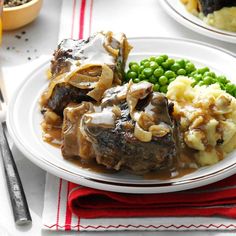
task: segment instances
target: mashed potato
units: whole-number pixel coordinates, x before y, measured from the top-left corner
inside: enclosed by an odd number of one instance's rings
[[[219,29],[235,32],[236,32],[236,7],[225,7],[221,9],[210,14],[209,14],[205,17],[203,17],[203,21],[210,25],[215,27]]]
[[[218,84],[213,84],[209,86],[198,86],[192,87],[193,80],[187,77],[179,76],[176,80],[171,83],[168,88],[167,97],[174,102],[174,116],[180,121],[180,128],[183,133],[183,138],[186,145],[190,148],[197,151],[193,153],[197,162],[201,166],[210,165],[216,163],[225,157],[225,155],[236,148],[236,99],[221,89]]]
[[[233,7],[224,7],[205,16],[201,10],[201,6],[200,1],[196,0],[180,0],[185,6],[188,11],[194,15],[199,17],[200,18],[207,24],[219,29],[229,31],[236,32],[236,7],[232,6]],[[214,1],[212,1],[213,6],[214,5]]]

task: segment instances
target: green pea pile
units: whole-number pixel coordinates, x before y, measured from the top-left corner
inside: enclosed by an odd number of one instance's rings
[[[229,81],[226,77],[222,75],[218,76],[213,72],[210,71],[208,67],[201,68],[197,69],[193,63],[188,60],[182,59],[175,60],[172,58],[170,58],[166,55],[161,55],[156,57],[154,56],[142,60],[140,63],[133,61],[130,62],[128,71],[125,74],[125,83],[132,79],[133,83],[137,83],[141,81],[146,81],[150,82],[154,84],[154,91],[166,93],[169,84],[176,79],[177,76],[182,75],[190,77],[194,79],[192,86],[198,85],[200,86],[204,85],[208,85],[218,83],[222,89],[236,97],[236,86]]]
[[[197,70],[191,73],[190,77],[191,77],[196,81],[191,85],[193,86],[197,85],[201,86],[204,85],[208,85],[215,84],[215,83],[219,84],[221,89],[226,91],[228,93],[235,97],[236,97],[236,86],[227,79],[226,76],[222,75],[217,76],[214,72],[210,71],[211,70],[207,67],[202,68],[198,69]]]
[[[135,84],[141,81],[146,81],[150,82],[154,84],[153,91],[159,91],[165,93],[167,92],[167,88],[170,83],[179,75],[183,75],[190,76],[191,73],[196,70],[194,64],[187,60],[182,59],[180,60],[175,60],[170,58],[166,55],[159,55],[161,56],[153,57],[155,56],[143,60],[139,63],[135,62],[129,62],[129,69],[126,73],[126,81],[132,79]]]

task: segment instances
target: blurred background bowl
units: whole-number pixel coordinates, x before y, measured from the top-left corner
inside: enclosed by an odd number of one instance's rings
[[[3,26],[3,30],[12,30],[17,29],[26,25],[36,19],[39,14],[42,4],[43,0],[31,0],[31,1],[22,5],[14,7],[7,7],[3,8],[2,21]]]

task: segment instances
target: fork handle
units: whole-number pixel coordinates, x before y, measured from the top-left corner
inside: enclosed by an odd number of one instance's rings
[[[4,168],[6,176],[6,180],[10,197],[14,216],[15,223],[18,225],[26,224],[31,222],[32,221],[28,206],[23,188],[17,169],[16,165],[13,158],[6,136],[5,130],[6,126],[4,121],[2,124],[0,121],[0,147],[3,163]]]

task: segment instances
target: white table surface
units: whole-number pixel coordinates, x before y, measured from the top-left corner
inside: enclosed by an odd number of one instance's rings
[[[61,0],[44,0],[43,8],[37,20],[25,28],[16,31],[4,33],[2,48],[0,50],[0,83],[4,82],[5,87],[8,98],[11,97],[16,87],[28,73],[29,69],[37,65],[37,58],[43,55],[51,55],[57,44],[58,38]],[[128,23],[122,16],[121,12],[117,12],[115,5],[119,4],[119,0],[94,0],[94,6],[97,10],[93,12],[93,20],[100,19],[100,27],[126,33],[128,37],[147,36],[163,36],[180,38],[181,37],[204,41],[208,43],[223,47],[235,53],[236,55],[236,44],[227,43],[199,35],[177,23],[165,13],[159,5],[158,0],[147,0],[143,1],[135,0],[127,0],[126,7],[130,7],[130,12],[131,16]],[[45,171],[37,167],[22,155],[13,144],[12,149],[24,187],[32,216],[33,222],[31,226],[15,226],[11,210],[10,203],[4,179],[4,173],[0,167],[0,236],[2,235],[1,228],[7,229],[9,235],[19,236],[24,235],[24,236],[55,235],[64,235],[64,233],[59,232],[50,233],[41,230],[41,218],[43,206],[43,201],[45,178]],[[80,235],[145,235],[194,235],[232,235],[235,233],[225,232],[194,232],[127,232],[113,233],[109,232],[93,233],[80,233]],[[117,21],[108,20],[104,8],[108,4],[112,4],[114,11],[111,13]],[[151,11],[144,20],[141,16],[143,11]],[[150,34],[146,27],[153,27],[153,33]],[[98,25],[91,30],[94,32],[102,29],[97,29]],[[20,35],[20,40],[15,36]],[[27,33],[22,34],[23,30]]]

